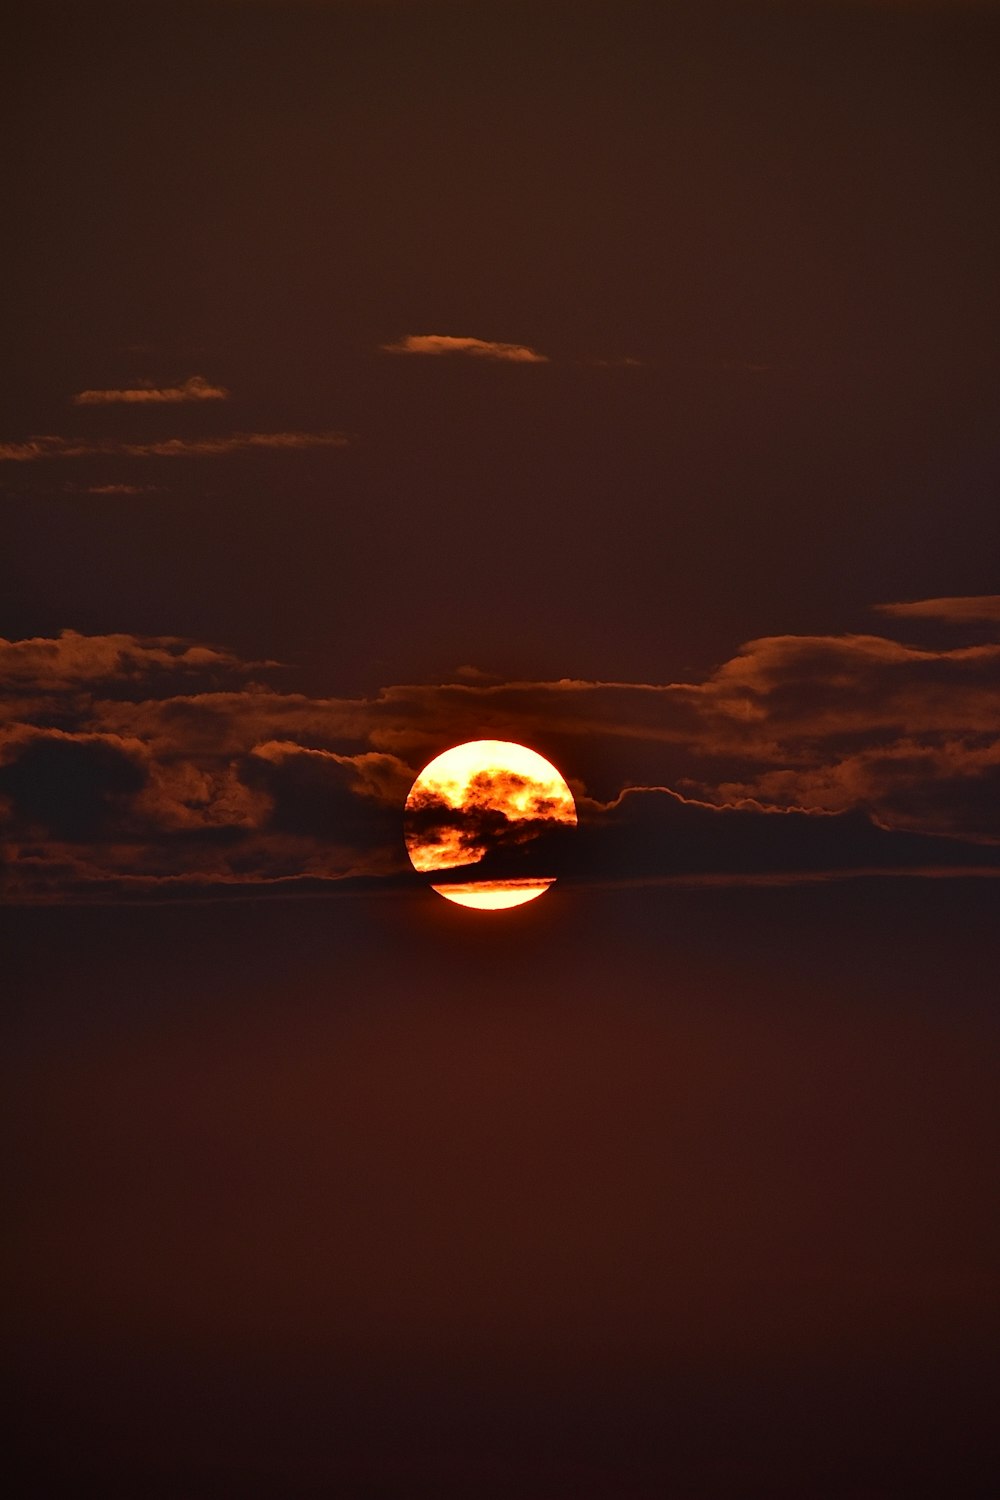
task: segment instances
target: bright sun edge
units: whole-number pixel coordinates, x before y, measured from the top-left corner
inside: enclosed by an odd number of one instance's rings
[[[490,882],[476,882],[441,885],[433,885],[431,889],[456,904],[482,910],[509,909],[535,899],[546,891],[555,881],[551,878],[532,881]]]

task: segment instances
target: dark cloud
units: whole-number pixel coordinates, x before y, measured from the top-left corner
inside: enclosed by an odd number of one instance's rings
[[[283,833],[308,838],[347,853],[347,858],[387,856],[388,861],[402,867],[401,807],[413,777],[407,768],[393,757],[369,753],[354,757],[307,749],[292,743],[271,742],[257,746],[241,765],[241,777],[248,786],[266,792],[271,804],[264,827]]]
[[[467,801],[461,808],[453,806],[430,790],[418,791],[407,803],[404,822],[405,837],[410,850],[433,862],[436,856],[450,863],[476,861],[487,851],[498,853],[514,848],[525,850],[565,824],[565,819],[557,816],[556,805],[541,798],[535,810],[526,816],[510,817],[497,802],[495,794],[477,795],[473,787]]]
[[[1000,772],[1000,645],[921,649],[876,636],[770,637],[749,643],[702,683],[498,682],[488,679],[386,688],[371,698],[332,698],[285,692],[264,680],[276,664],[245,662],[227,650],[169,637],[64,635],[0,644],[0,683],[7,689],[1,751],[9,884],[58,886],[68,868],[83,882],[194,879],[251,885],[275,880],[393,878],[405,869],[402,808],[418,770],[447,745],[485,736],[537,745],[568,775],[582,816],[578,834],[554,824],[552,808],[540,802],[529,819],[507,820],[488,777],[459,814],[432,797],[413,800],[407,834],[484,862],[484,878],[560,874],[585,879],[790,875],[849,869],[991,867],[1000,843],[998,776]]]
[[[1000,873],[1000,849],[883,828],[860,810],[834,814],[766,809],[755,805],[717,806],[687,799],[665,787],[629,787],[610,805],[583,801],[579,828],[550,825],[531,842],[503,842],[474,867],[433,876],[435,880],[507,879],[552,876],[597,883],[715,876],[739,878],[816,876],[868,871],[925,871],[975,867]]]
[[[26,736],[19,745],[6,747],[10,758],[0,768],[0,797],[8,799],[8,821],[32,833],[42,833],[77,842],[105,839],[124,822],[130,802],[149,779],[141,746],[106,736],[75,737],[51,732]]]

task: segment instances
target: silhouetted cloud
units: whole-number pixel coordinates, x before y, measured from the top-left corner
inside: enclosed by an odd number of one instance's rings
[[[456,806],[429,784],[415,788],[406,802],[404,828],[407,845],[419,869],[437,869],[478,860],[489,850],[528,844],[568,820],[566,800],[552,796],[550,787],[519,774],[503,770],[484,770],[471,778],[464,790],[461,806]],[[569,808],[570,817],[575,824],[575,813]]]
[[[0,444],[0,462],[26,463],[49,459],[68,459],[100,456],[144,458],[151,457],[221,457],[269,450],[294,451],[346,447],[350,441],[345,433],[334,431],[289,431],[285,432],[241,432],[213,437],[197,438],[172,437],[168,439],[137,442],[114,439],[73,439],[50,435],[32,437],[25,441]]]
[[[954,840],[882,828],[861,810],[839,813],[768,809],[750,803],[720,806],[685,798],[668,787],[629,787],[608,805],[582,799],[579,829],[552,824],[530,841],[499,840],[478,864],[434,875],[434,881],[546,877],[602,882],[718,876],[747,878],[840,875],[847,871],[929,870],[977,867],[1000,874],[1000,849],[964,845]]]
[[[200,375],[195,375],[176,385],[161,387],[143,383],[135,387],[120,389],[88,389],[75,394],[71,399],[74,405],[143,404],[178,404],[192,402],[227,400],[231,393],[227,388],[212,384]]]
[[[106,735],[70,735],[54,730],[23,733],[19,738],[8,737],[3,747],[4,761],[0,766],[0,796],[8,802],[7,822],[76,842],[107,836],[108,829],[126,810],[129,798],[142,789],[148,778],[142,745]]]
[[[1000,645],[923,650],[876,636],[769,637],[749,643],[701,683],[499,682],[479,677],[451,683],[389,686],[370,697],[334,698],[282,691],[266,679],[276,664],[246,662],[224,649],[171,637],[64,635],[0,643],[0,825],[6,845],[6,888],[14,896],[90,891],[233,883],[243,889],[299,879],[328,882],[400,879],[407,870],[402,807],[419,769],[449,744],[486,736],[537,745],[569,776],[581,818],[578,837],[539,805],[533,818],[508,820],[489,786],[458,813],[433,797],[412,803],[409,830],[482,860],[483,878],[570,876],[585,880],[817,878],[825,871],[996,869],[1000,855]]]
[[[549,362],[548,357],[528,346],[479,339],[473,337],[426,334],[422,335],[408,335],[395,342],[380,345],[383,351],[395,354],[432,356],[455,355],[498,361],[536,364]]]

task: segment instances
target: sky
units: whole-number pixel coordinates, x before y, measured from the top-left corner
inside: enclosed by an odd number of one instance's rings
[[[0,450],[0,919],[11,997],[5,1035],[16,1316],[11,1358],[32,1495],[299,1497],[875,1497],[989,1494],[991,1348],[997,1332],[995,1005],[1000,857],[999,8],[972,0],[189,0],[15,4],[0,69],[6,168]],[[492,832],[484,878],[556,881],[529,907],[486,914],[441,901],[407,858],[402,808],[423,765],[473,738],[522,742],[551,760],[573,791],[579,823]]]

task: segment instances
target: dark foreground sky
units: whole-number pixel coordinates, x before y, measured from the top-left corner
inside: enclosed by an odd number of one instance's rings
[[[0,429],[0,850],[16,1299],[12,1362],[30,1496],[233,1497],[875,1497],[990,1494],[991,1348],[997,1340],[995,1075],[1000,847],[1000,455],[997,442],[1000,14],[992,4],[859,1],[593,4],[352,0],[108,5],[16,4],[3,57],[5,371]],[[552,758],[574,789],[581,825],[499,845],[485,874],[559,876],[553,892],[511,914],[459,911],[416,883],[402,845],[401,806],[417,770],[447,745],[478,737],[520,740]]]
[[[476,916],[426,891],[363,899],[6,912],[2,931],[20,983],[5,1050],[17,1216],[14,1335],[18,1423],[40,1494],[136,1496],[566,1497],[991,1495],[995,1462],[996,904],[990,881],[858,881],[779,888],[553,893],[515,913]]]

